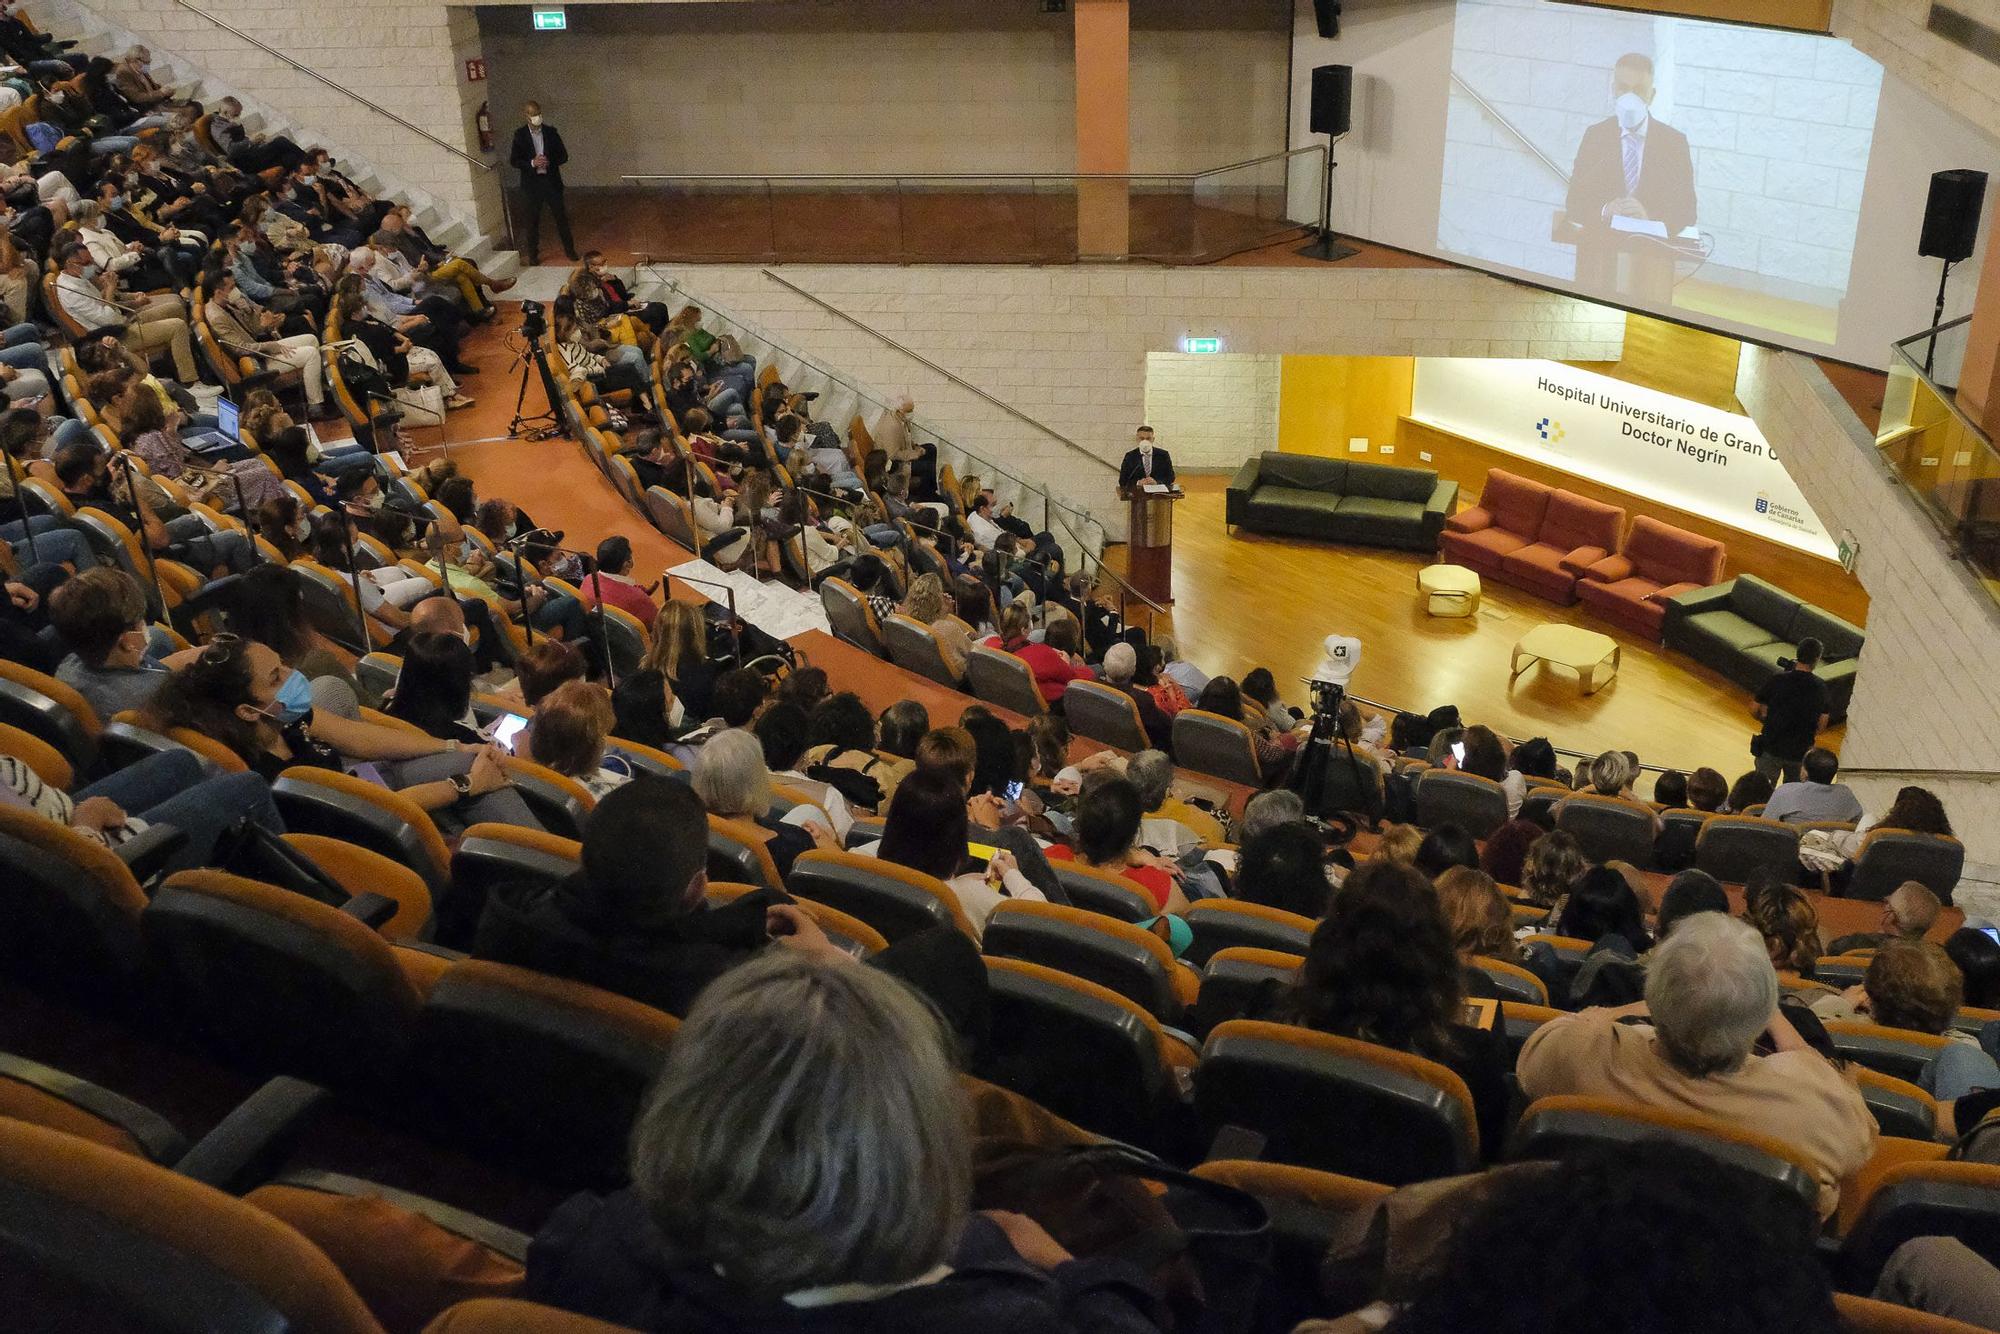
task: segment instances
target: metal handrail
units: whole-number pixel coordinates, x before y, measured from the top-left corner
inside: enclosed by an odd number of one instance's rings
[[[1200,180],[1302,155],[1327,152],[1325,145],[1313,144],[1196,172],[1084,173],[1064,172],[984,172],[962,173],[922,172],[881,173],[622,173],[619,180],[631,183],[687,181],[770,182],[943,181],[1020,181],[1053,180],[1105,181],[1126,180]]]
[[[1519,142],[1566,185],[1570,184],[1570,174],[1536,144],[1510,120],[1454,70],[1450,75],[1452,84],[1463,92],[1488,116]]]
[[[865,322],[784,278],[769,269],[762,269],[764,276],[879,341],[957,386],[970,392],[1059,443],[1080,456],[1109,471],[1116,472],[1118,467],[1012,405],[947,369]]]
[[[1861,767],[1842,765],[1839,770],[1841,778],[1868,777],[1891,777],[1937,779],[1958,779],[1987,781],[2000,780],[2000,770],[1923,768]]]
[[[173,0],[178,6],[204,19],[322,84],[485,171],[494,171],[494,165],[466,152],[374,101],[332,80],[289,55],[186,0]]]

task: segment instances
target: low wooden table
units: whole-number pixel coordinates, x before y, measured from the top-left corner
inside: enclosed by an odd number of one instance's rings
[[[1417,581],[1420,595],[1425,601],[1425,610],[1431,617],[1460,618],[1472,616],[1479,608],[1482,587],[1478,572],[1456,564],[1435,564],[1418,570]]]
[[[1621,650],[1615,639],[1598,632],[1566,624],[1552,623],[1539,626],[1525,634],[1513,650],[1510,678],[1517,677],[1532,661],[1541,660],[1577,671],[1582,695],[1594,694],[1606,681],[1616,678]]]

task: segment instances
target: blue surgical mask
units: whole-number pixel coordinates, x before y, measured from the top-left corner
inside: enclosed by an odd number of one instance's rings
[[[109,199],[108,207],[112,210],[119,210],[124,208],[127,203],[126,197],[122,194],[115,194]]]
[[[264,710],[267,715],[273,717],[283,726],[299,721],[312,712],[313,702],[310,681],[295,668],[280,686],[271,708]]]

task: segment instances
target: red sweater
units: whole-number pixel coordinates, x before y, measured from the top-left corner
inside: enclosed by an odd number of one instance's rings
[[[605,575],[601,579],[603,599],[606,604],[627,612],[637,618],[650,632],[659,609],[658,604],[639,586],[618,577]],[[583,604],[587,607],[596,606],[599,577],[587,576],[580,583],[579,589]]]
[[[1066,684],[1073,680],[1094,678],[1089,668],[1072,665],[1061,652],[1044,644],[1027,642],[1009,650],[1029,665],[1044,700],[1052,704],[1062,698]]]

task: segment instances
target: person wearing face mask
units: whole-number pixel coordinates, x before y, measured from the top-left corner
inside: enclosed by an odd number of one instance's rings
[[[56,678],[79,692],[105,722],[120,712],[144,706],[165,679],[168,672],[192,656],[186,653],[162,657],[155,653],[145,619],[145,596],[130,576],[109,566],[87,569],[56,588],[49,598],[50,621],[69,653],[57,669]]]
[[[1643,250],[1622,245],[1613,218],[1660,225],[1669,239],[1696,223],[1697,205],[1691,153],[1686,135],[1652,116],[1656,77],[1651,57],[1628,52],[1614,64],[1612,84],[1613,114],[1585,130],[1576,156],[1565,206],[1568,222],[1581,229],[1577,242],[1577,280],[1581,285],[1611,288],[1634,285],[1620,282],[1618,260],[1621,253],[1630,254],[1638,267],[1654,274],[1665,261],[1669,280],[1671,251],[1642,241]]]
[[[301,672],[286,668],[276,652],[261,643],[222,633],[194,653],[193,660],[169,676],[141,715],[143,724],[160,731],[187,726],[227,746],[253,771],[272,781],[293,766],[344,770],[348,761],[368,763],[385,782],[431,814],[442,832],[457,832],[472,823],[491,821],[541,828],[510,785],[493,746],[474,747],[364,721],[315,706],[315,687]]]
[[[56,258],[61,269],[54,285],[56,299],[63,314],[87,331],[118,325],[124,326],[120,341],[147,358],[163,350],[170,352],[178,380],[187,384],[197,383],[201,376],[192,351],[186,307],[178,296],[159,294],[121,301],[116,272],[102,272],[82,240],[73,240]]]
[[[529,100],[523,107],[526,122],[514,132],[508,162],[520,172],[520,188],[524,197],[527,233],[527,265],[538,264],[541,214],[545,207],[554,219],[557,234],[570,261],[579,259],[572,236],[566,210],[561,169],[568,157],[560,132],[553,126],[545,123],[539,103]]]

